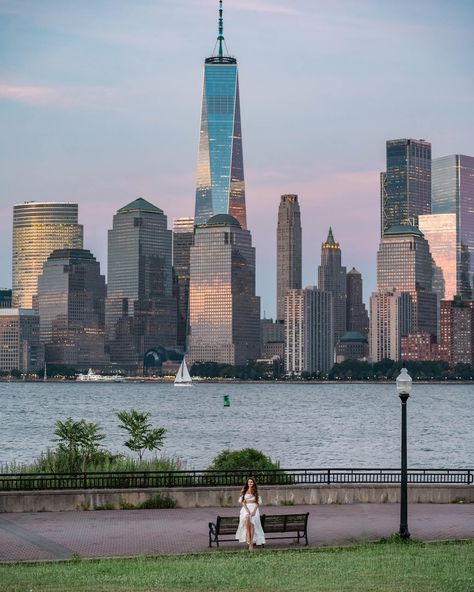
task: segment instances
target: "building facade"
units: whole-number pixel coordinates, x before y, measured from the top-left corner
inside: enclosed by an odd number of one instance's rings
[[[200,137],[198,154],[196,195],[194,220],[197,225],[205,224],[212,216],[219,214],[229,214],[238,220],[242,229],[246,229],[245,189],[242,142],[238,72],[236,59],[224,54],[225,43],[223,33],[222,6],[221,1],[219,19],[219,33],[216,45],[218,49],[217,54],[205,59],[202,99]]]
[[[113,227],[108,234],[108,282],[106,306],[106,330],[111,362],[120,368],[132,373],[142,372],[146,354],[151,351],[158,358],[162,350],[176,347],[177,337],[177,305],[172,289],[172,231],[167,229],[167,218],[163,211],[144,199],[139,198],[118,210],[113,219]]]
[[[281,195],[278,214],[277,235],[277,320],[284,320],[285,310],[285,302],[286,294],[289,289],[301,289],[302,285],[302,240],[301,217],[298,196],[293,194]]]
[[[22,373],[34,372],[40,370],[44,363],[43,354],[40,342],[39,315],[31,309],[13,308],[0,308],[0,371],[7,372],[17,370]]]
[[[401,356],[401,337],[409,334],[412,326],[412,302],[409,294],[395,290],[376,291],[371,295],[370,304],[369,358],[373,362],[377,362],[387,358],[397,362]]]
[[[90,368],[103,368],[107,363],[105,352],[105,300],[106,292],[105,277],[100,274],[100,265],[90,251],[82,249],[60,249],[53,252],[44,264],[42,273],[38,279],[38,289],[36,305],[40,318],[40,338],[44,348],[46,363],[67,366],[82,370]]]
[[[333,295],[314,287],[308,287],[300,290],[288,290],[286,300],[285,323],[285,370],[288,375],[307,373],[318,373],[327,374],[333,366],[334,360]]]
[[[193,243],[194,231],[194,218],[178,218],[173,221],[173,270],[174,292],[177,302],[177,344],[180,349],[186,352],[188,326],[189,304],[190,261],[190,250]]]
[[[33,308],[33,298],[37,291],[37,282],[45,261],[54,250],[65,248],[83,248],[83,227],[78,222],[78,205],[73,203],[59,202],[28,202],[14,206],[13,214],[12,284],[12,303],[14,307]]]
[[[440,318],[440,337],[437,350],[439,359],[447,361],[452,367],[459,363],[474,365],[474,301],[464,301],[459,298],[449,301],[441,301]]]
[[[0,289],[0,308],[11,308],[12,304],[12,290],[10,289]]]
[[[334,346],[338,343],[339,339],[346,333],[347,322],[346,317],[347,313],[346,272],[346,268],[341,265],[341,250],[339,244],[334,239],[331,227],[328,233],[328,237],[321,247],[321,264],[318,268],[318,287],[323,292],[330,292],[333,296],[333,329],[334,333],[333,340]]]
[[[456,293],[461,299],[468,300],[474,298],[474,161],[474,157],[459,154],[433,159],[432,180],[432,214],[454,214],[456,218]],[[446,299],[451,298],[447,294]]]
[[[349,331],[342,337],[336,347],[336,362],[340,363],[346,360],[354,360],[367,361],[369,354],[369,350],[367,334],[363,334],[357,331]]]
[[[415,333],[401,337],[401,359],[405,361],[429,361],[437,358],[437,354],[435,354],[436,346],[436,337],[429,333]]]
[[[348,332],[357,332],[367,336],[369,329],[369,319],[367,310],[363,301],[363,285],[361,273],[353,267],[346,275],[347,310],[346,315],[346,326]]]
[[[279,357],[282,361],[284,357],[284,341],[285,337],[284,328],[284,321],[269,319],[261,319],[260,324],[261,346],[260,344],[261,352],[261,359],[272,359],[275,357]]]
[[[255,295],[255,250],[252,245],[250,232],[242,227],[236,218],[226,214],[221,214],[213,217],[205,224],[196,227],[190,258],[190,326],[188,357],[190,362],[198,361],[203,362],[211,361],[236,365],[244,364],[248,360],[259,359],[260,350],[260,298]]]
[[[386,170],[381,176],[381,235],[391,226],[405,224],[417,225],[419,215],[431,213],[431,144],[423,140],[404,139],[386,141]]]

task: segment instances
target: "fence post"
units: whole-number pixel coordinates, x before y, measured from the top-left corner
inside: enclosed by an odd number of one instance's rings
[[[327,484],[330,485],[331,483],[331,473],[329,468],[327,471]]]
[[[85,471],[83,474],[83,488],[86,489],[87,487],[87,474]]]

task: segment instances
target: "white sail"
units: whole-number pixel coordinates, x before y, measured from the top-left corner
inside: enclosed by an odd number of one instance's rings
[[[178,386],[188,386],[193,384],[186,362],[185,358],[184,356],[175,379],[174,384]]]

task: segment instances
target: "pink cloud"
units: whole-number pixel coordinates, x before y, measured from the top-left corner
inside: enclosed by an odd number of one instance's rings
[[[54,88],[46,86],[34,85],[4,84],[0,84],[0,99],[10,100],[16,102],[22,102],[37,105],[42,105],[54,103],[58,102],[58,96],[57,92]]]

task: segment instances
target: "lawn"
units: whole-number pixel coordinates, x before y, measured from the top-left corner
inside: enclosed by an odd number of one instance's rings
[[[60,592],[79,591],[83,592],[202,591],[290,592],[296,591],[347,592],[461,592],[474,591],[474,541],[424,544],[420,543],[403,544],[395,543],[357,545],[340,548],[319,548],[292,550],[220,551],[190,555],[160,556],[152,558],[85,560],[0,565],[0,591],[5,592]]]

